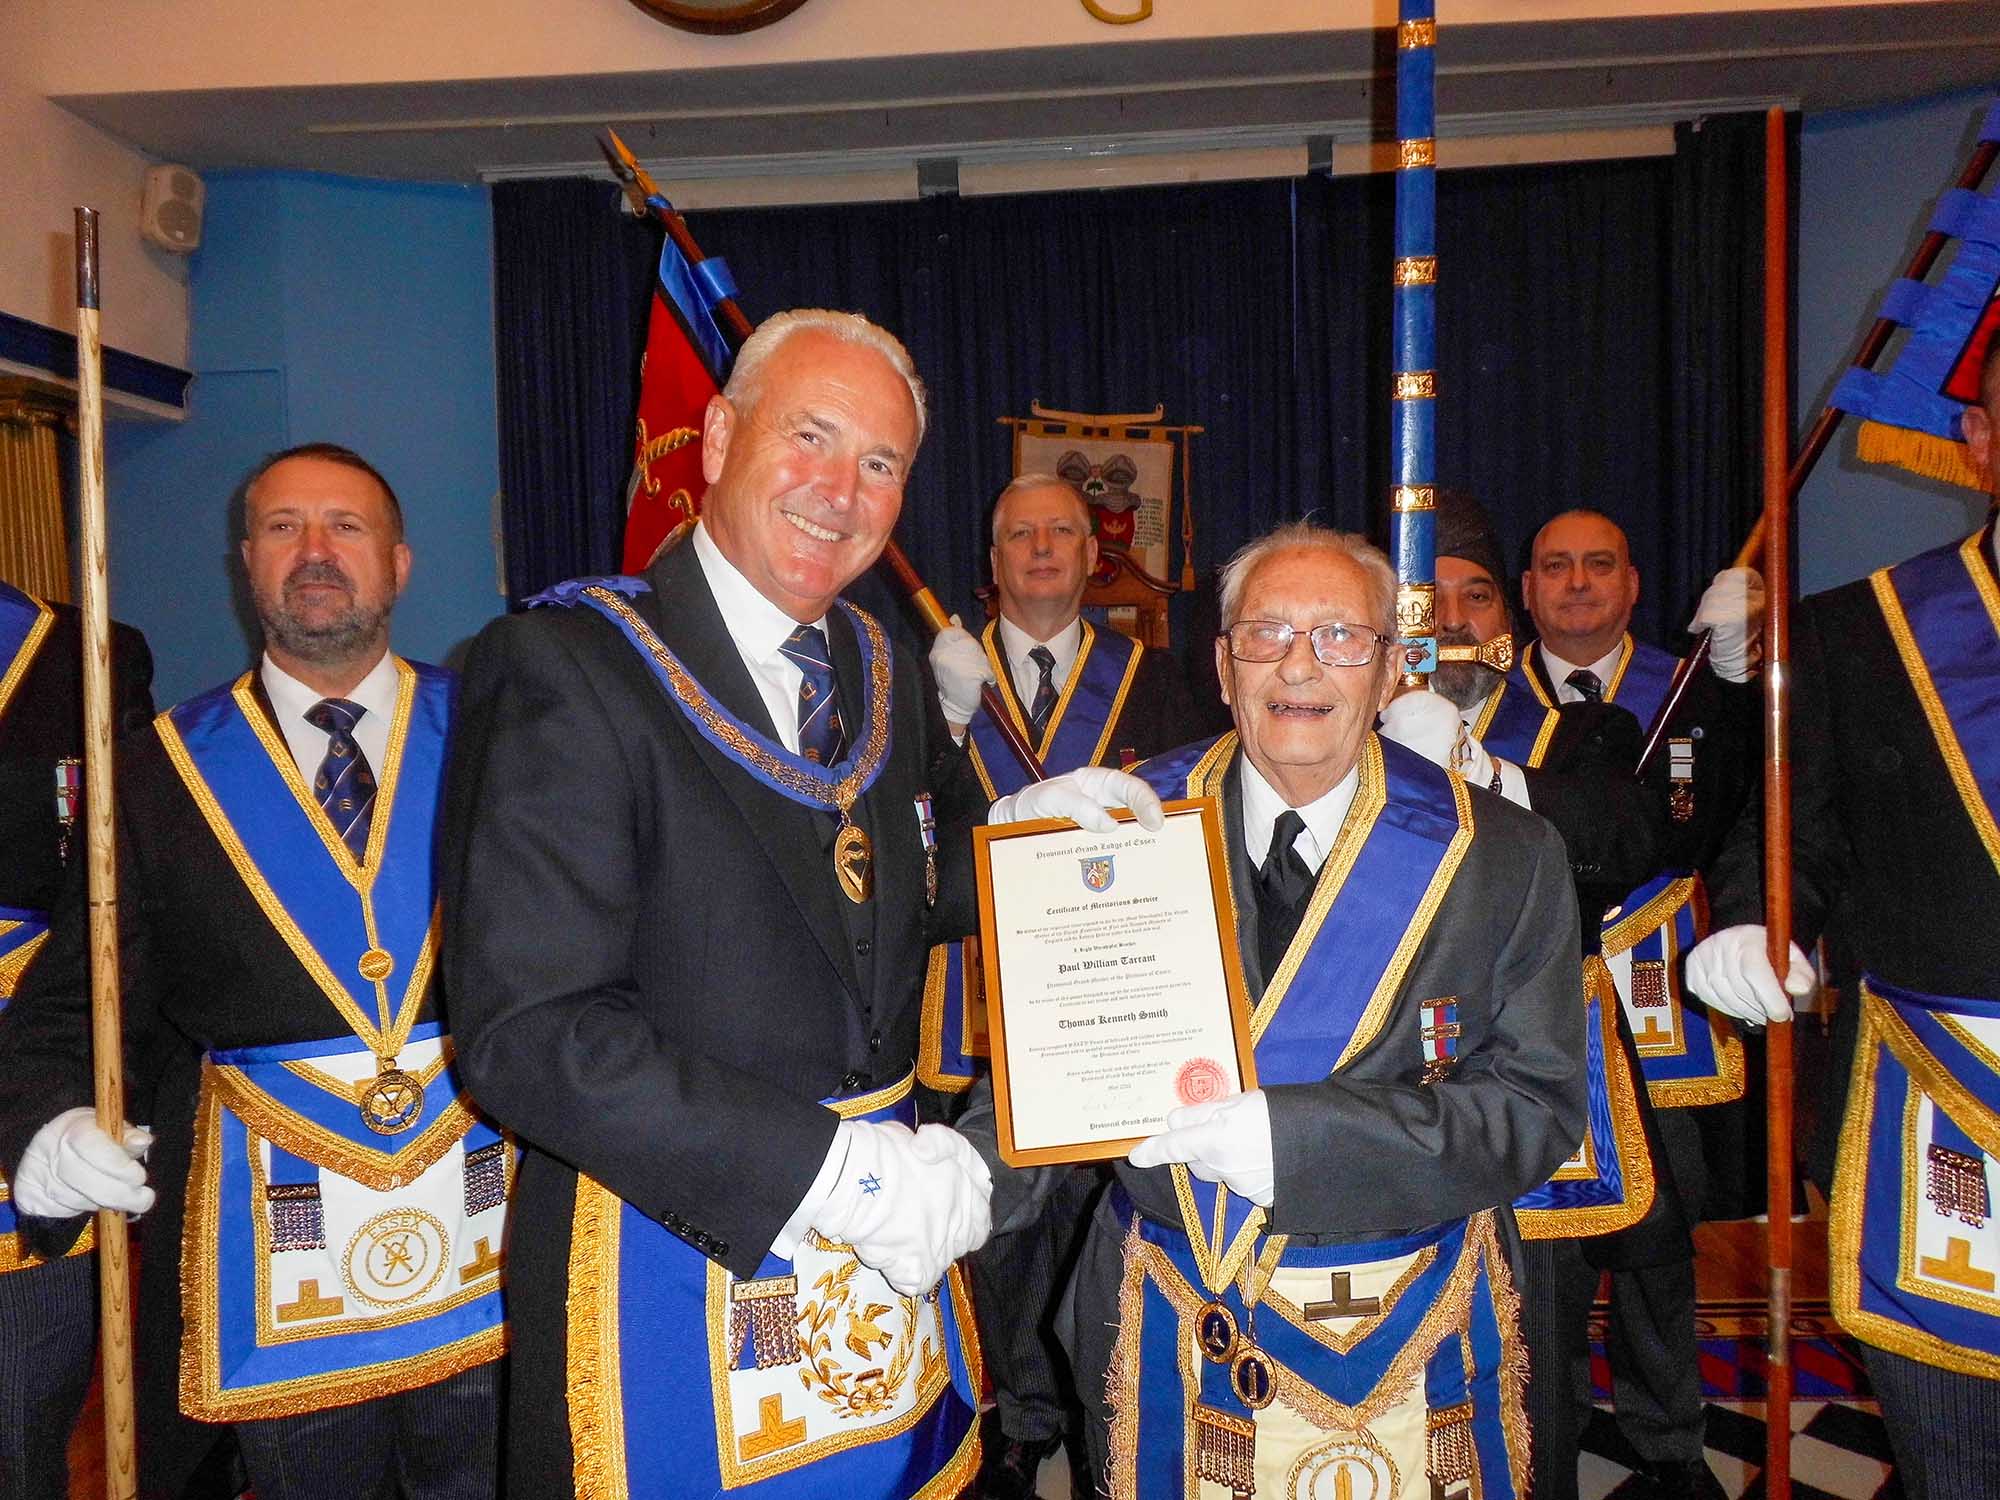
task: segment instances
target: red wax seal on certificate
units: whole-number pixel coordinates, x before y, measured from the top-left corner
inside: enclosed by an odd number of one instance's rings
[[[1221,1064],[1210,1058],[1200,1057],[1190,1060],[1181,1067],[1175,1080],[1175,1094],[1183,1105],[1192,1105],[1211,1101],[1224,1097],[1229,1090],[1228,1075]]]

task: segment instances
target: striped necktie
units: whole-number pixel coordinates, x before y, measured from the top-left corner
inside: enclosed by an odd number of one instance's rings
[[[1043,734],[1058,696],[1053,680],[1055,660],[1051,651],[1046,646],[1038,645],[1029,650],[1028,657],[1039,669],[1040,675],[1030,710],[1030,729],[1038,740]]]
[[[367,709],[347,699],[329,698],[316,703],[305,715],[307,721],[328,734],[328,747],[313,783],[319,805],[357,861],[365,861],[377,788],[374,773],[352,732]]]
[[[845,752],[846,738],[838,702],[837,686],[825,637],[817,626],[798,625],[779,649],[802,672],[798,708],[799,753],[828,767],[839,762]]]

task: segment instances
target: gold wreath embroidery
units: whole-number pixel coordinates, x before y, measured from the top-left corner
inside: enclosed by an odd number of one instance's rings
[[[807,1302],[800,1313],[801,1379],[805,1389],[829,1405],[840,1419],[867,1419],[889,1410],[907,1377],[916,1347],[917,1298],[900,1298],[903,1316],[899,1337],[884,1330],[880,1320],[895,1310],[890,1304],[857,1301],[852,1284],[861,1264],[850,1258],[819,1276],[813,1285],[814,1299]],[[843,1346],[867,1365],[894,1344],[899,1347],[886,1368],[875,1364],[854,1373],[834,1358],[833,1337],[842,1312],[848,1313]],[[930,1363],[929,1339],[924,1340],[925,1366]]]

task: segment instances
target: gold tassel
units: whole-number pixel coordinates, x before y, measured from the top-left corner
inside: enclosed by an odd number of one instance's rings
[[[1918,475],[1984,493],[1990,489],[1987,481],[1974,468],[1965,444],[1928,433],[1873,421],[1863,421],[1857,435],[1856,456],[1865,462],[1894,464]]]
[[[1196,1428],[1196,1471],[1198,1479],[1229,1487],[1238,1500],[1247,1500],[1255,1494],[1255,1421],[1196,1401],[1193,1408]]]
[[[1472,1430],[1473,1404],[1467,1403],[1428,1412],[1426,1420],[1426,1468],[1433,1500],[1461,1500],[1469,1494],[1476,1467],[1476,1452]]]

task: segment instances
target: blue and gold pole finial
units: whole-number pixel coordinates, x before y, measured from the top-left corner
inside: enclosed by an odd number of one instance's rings
[[[1436,166],[1434,68],[1436,28],[1433,0],[1401,0],[1397,33],[1397,123],[1399,148],[1396,178],[1395,257],[1393,295],[1396,360],[1393,396],[1392,460],[1395,478],[1392,494],[1392,546],[1398,577],[1396,613],[1403,654],[1402,679],[1405,686],[1424,687],[1437,662],[1435,619],[1435,173]]]

